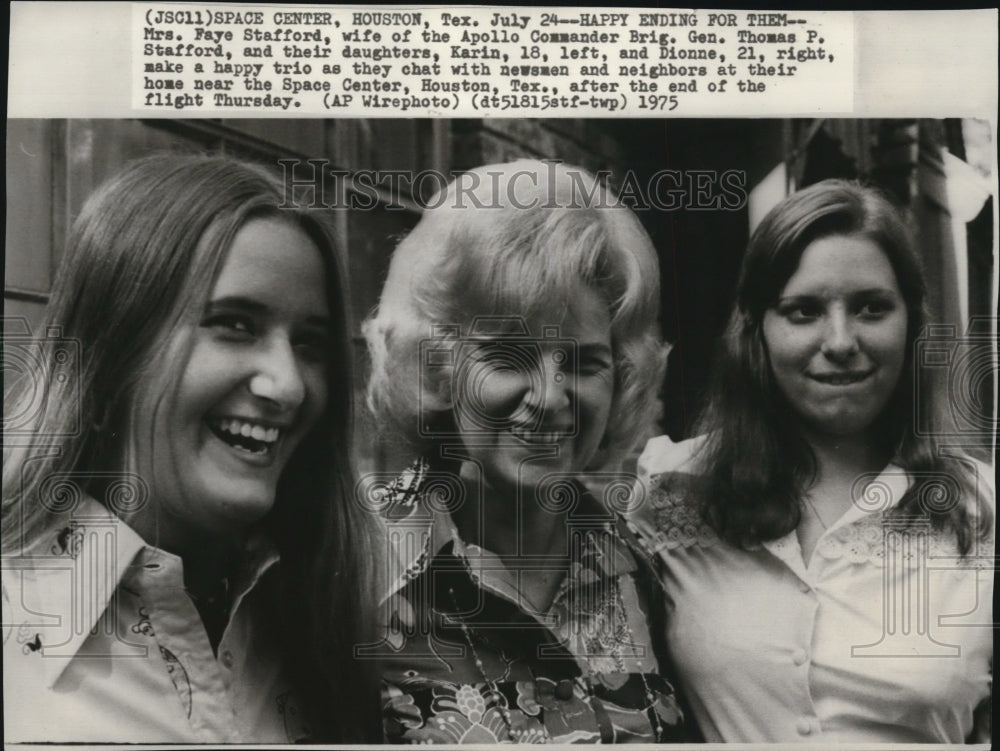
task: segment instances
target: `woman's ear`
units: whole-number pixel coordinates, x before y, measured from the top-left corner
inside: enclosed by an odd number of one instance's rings
[[[452,378],[453,372],[451,368],[441,368],[433,371],[429,376],[424,393],[431,402],[426,406],[437,412],[450,411],[453,407],[453,393]]]

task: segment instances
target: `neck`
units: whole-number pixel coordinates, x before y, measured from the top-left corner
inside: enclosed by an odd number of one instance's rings
[[[451,516],[463,540],[476,544],[496,554],[515,568],[521,557],[549,556],[565,549],[565,514],[550,512],[539,507],[535,500],[532,488],[521,488],[493,485],[472,478],[466,464],[461,472],[466,491],[466,502]]]
[[[242,552],[246,534],[246,529],[208,529],[169,511],[176,499],[164,498],[161,491],[154,497],[153,493],[134,511],[118,514],[148,545],[180,557],[183,562],[185,583],[189,590],[197,591],[204,586],[211,588],[230,574],[233,563]],[[127,455],[117,464],[140,476],[153,474],[150,468],[143,469],[130,462]]]
[[[844,480],[852,482],[863,474],[882,470],[889,458],[872,434],[860,434],[848,436],[834,436],[822,434],[807,433],[805,437],[816,459],[816,483]]]
[[[227,545],[205,545],[188,547],[186,552],[180,554],[183,560],[184,586],[201,619],[207,637],[214,653],[218,651],[219,645],[229,621],[233,595],[231,579],[234,574],[237,550]]]
[[[144,508],[145,513],[138,513],[124,518],[134,531],[140,535],[146,543],[179,557],[183,560],[185,585],[188,590],[196,593],[214,590],[220,581],[229,576],[241,549],[242,536],[238,534],[213,533],[188,526],[156,509],[156,504],[150,503]]]
[[[191,548],[180,554],[184,564],[184,577],[186,589],[196,595],[213,594],[218,590],[221,582],[230,578],[234,572],[239,551],[234,547],[217,544],[213,546],[204,545],[198,548]]]

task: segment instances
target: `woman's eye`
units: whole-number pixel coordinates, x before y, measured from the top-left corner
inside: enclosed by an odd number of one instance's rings
[[[884,317],[893,310],[893,304],[887,301],[869,301],[859,309],[859,316],[865,319],[874,320],[880,319]]]
[[[607,361],[601,360],[592,363],[584,372],[588,374],[594,375],[607,373],[613,370],[613,365]]]
[[[586,376],[598,375],[605,372],[613,367],[608,355],[603,352],[603,348],[598,352],[591,352],[589,348],[585,346],[577,350],[572,350],[565,352],[560,351],[553,356],[553,364],[565,372]]]
[[[806,303],[802,304],[795,304],[779,307],[779,313],[788,320],[793,323],[807,323],[815,320],[822,315],[822,310],[820,306]]]
[[[581,357],[577,368],[577,372],[582,375],[596,375],[604,372],[611,367],[610,363],[602,357]]]
[[[244,316],[236,315],[221,314],[208,317],[201,326],[214,330],[224,337],[236,338],[241,340],[252,337],[255,329],[252,321]]]

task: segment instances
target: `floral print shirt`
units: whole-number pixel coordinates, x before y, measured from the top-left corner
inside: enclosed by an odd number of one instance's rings
[[[129,526],[92,498],[82,497],[58,522],[40,546],[3,560],[3,634],[4,738],[5,742],[226,743],[289,743],[307,736],[301,716],[280,669],[277,635],[265,626],[264,610],[273,604],[277,553],[263,538],[249,544],[242,575],[232,581],[232,613],[215,655],[195,605],[185,592],[182,559],[145,543]]]
[[[450,515],[427,493],[427,465],[419,461],[389,487],[388,541],[397,569],[385,603],[384,639],[379,648],[382,663],[384,732],[387,742],[460,743],[529,742],[575,743],[676,741],[686,739],[682,714],[661,658],[664,649],[655,636],[664,632],[654,612],[660,607],[652,561],[637,553],[631,532],[579,486],[580,498],[566,528],[571,563],[547,612],[535,612],[519,594],[516,575],[495,554],[460,539]]]

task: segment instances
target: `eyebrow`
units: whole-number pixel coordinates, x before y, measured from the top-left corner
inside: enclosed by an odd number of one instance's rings
[[[894,291],[890,288],[886,287],[871,287],[849,292],[849,297],[857,297],[873,295],[895,295]],[[822,299],[826,296],[821,293],[802,293],[793,295],[781,296],[775,301],[779,303],[788,301]]]
[[[613,350],[611,346],[601,342],[578,342],[577,344],[579,351],[589,354],[598,354],[606,356],[611,359],[613,359]]]
[[[271,307],[257,300],[243,296],[234,295],[210,300],[206,303],[205,312],[207,313],[217,309],[238,309],[259,315],[264,315],[271,312]],[[329,328],[332,326],[330,317],[325,315],[308,315],[305,320],[306,325]]]

